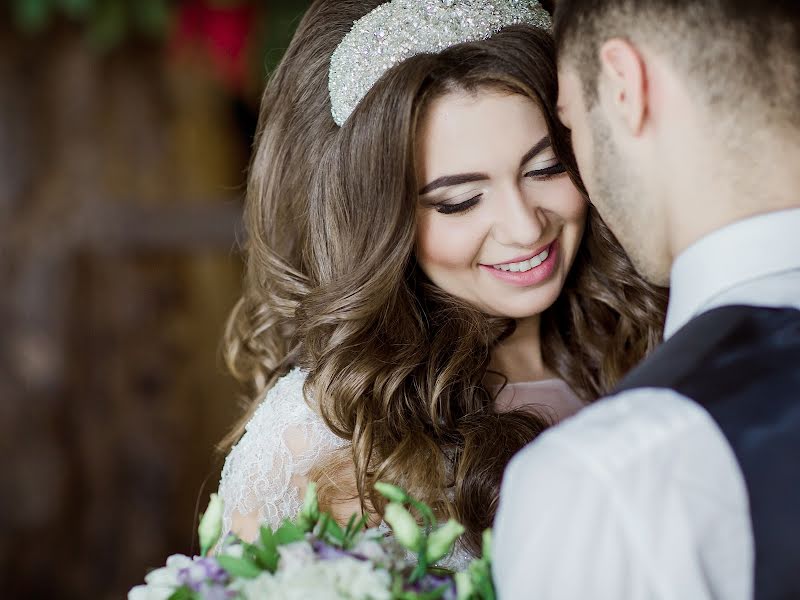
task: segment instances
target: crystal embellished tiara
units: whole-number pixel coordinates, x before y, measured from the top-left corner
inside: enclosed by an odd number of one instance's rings
[[[341,127],[358,104],[385,72],[410,57],[426,53],[435,53],[457,44],[486,39],[505,27],[516,24],[527,24],[544,29],[550,29],[551,17],[536,0],[392,0],[381,5],[357,21],[333,53],[329,73],[329,89],[334,121]]]

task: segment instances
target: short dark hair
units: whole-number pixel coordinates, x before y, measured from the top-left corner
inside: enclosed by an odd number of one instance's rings
[[[763,2],[752,0],[557,0],[553,27],[560,57],[575,67],[582,81],[587,105],[592,106],[597,98],[597,79],[599,72],[598,50],[605,40],[616,37],[657,48],[687,75],[696,92],[715,107],[750,110],[755,108],[768,109],[773,119],[788,120],[800,129],[800,28],[800,2],[796,0],[770,0]]]

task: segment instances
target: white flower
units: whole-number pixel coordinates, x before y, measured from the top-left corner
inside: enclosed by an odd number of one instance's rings
[[[204,557],[209,550],[216,544],[220,537],[222,532],[222,523],[224,507],[223,500],[216,494],[211,494],[208,506],[204,514],[202,515],[198,529],[199,539],[201,547],[201,553]]]
[[[248,580],[240,580],[234,583],[231,587],[238,590],[242,598],[247,599],[264,599],[268,598],[276,600],[280,600],[286,597],[280,589],[280,584],[273,575],[266,571],[256,578]]]
[[[337,589],[343,593],[343,597],[355,600],[390,600],[391,577],[388,572],[382,569],[375,569],[371,563],[349,558],[334,562],[339,564],[330,565],[335,571]]]
[[[174,590],[157,589],[146,585],[139,585],[131,589],[128,594],[128,600],[167,600]]]
[[[244,554],[244,548],[241,544],[237,543],[224,546],[220,550],[218,555],[223,556],[230,556],[236,558],[241,558]]]
[[[280,555],[279,565],[282,570],[291,570],[303,567],[312,563],[317,559],[311,544],[305,541],[299,541],[278,547],[278,551]]]
[[[136,586],[129,591],[128,600],[167,600],[172,593],[179,587],[178,576],[179,571],[184,568],[191,567],[193,561],[188,557],[180,554],[176,554],[171,556],[167,559],[166,566],[152,571],[146,575],[145,580],[146,585]]]
[[[364,557],[373,563],[387,564],[390,560],[390,556],[379,541],[371,539],[361,539],[352,549],[353,553],[360,555]]]
[[[238,582],[237,587],[242,597],[248,600],[260,600],[264,598],[279,600],[390,600],[391,577],[388,572],[382,569],[375,569],[371,563],[347,557],[307,563],[302,554],[301,543],[291,545],[297,547],[298,560],[284,562],[282,557],[279,569],[274,575],[264,573],[255,579]]]

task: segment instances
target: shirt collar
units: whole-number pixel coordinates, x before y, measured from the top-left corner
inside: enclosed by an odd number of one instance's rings
[[[671,274],[670,298],[666,321],[664,338],[668,338],[695,316],[716,297],[728,290],[753,280],[787,271],[800,269],[800,208],[765,214],[734,223],[712,233],[696,242],[681,253],[674,262]]]

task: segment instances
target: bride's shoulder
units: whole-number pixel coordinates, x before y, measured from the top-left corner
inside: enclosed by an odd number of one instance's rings
[[[232,468],[245,457],[256,455],[262,458],[266,455],[275,453],[284,454],[289,451],[295,459],[305,462],[313,456],[320,447],[340,447],[345,443],[331,431],[320,414],[316,401],[305,393],[305,383],[309,374],[299,368],[294,368],[279,379],[264,395],[245,428],[242,436],[232,448],[226,462],[226,468]]]
[[[307,419],[312,419],[318,416],[316,408],[308,401],[304,388],[307,377],[307,373],[300,368],[296,367],[278,379],[274,385],[264,394],[244,430],[249,431],[267,423],[273,424],[277,414],[286,418]]]
[[[301,504],[301,491],[311,470],[325,454],[346,444],[331,431],[317,412],[313,402],[308,402],[303,388],[308,374],[296,368],[279,379],[264,395],[239,440],[231,449],[224,462],[218,492],[224,503],[223,523],[226,532],[233,530],[249,539],[257,534],[258,525],[265,521],[277,527],[284,518],[294,516]]]

